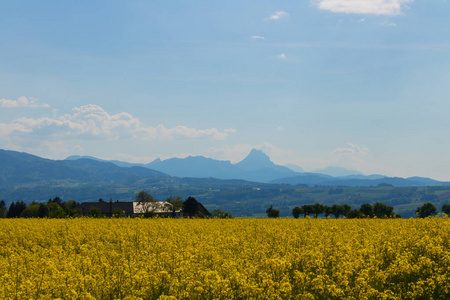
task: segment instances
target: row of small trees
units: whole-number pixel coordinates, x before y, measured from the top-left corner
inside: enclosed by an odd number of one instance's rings
[[[436,207],[433,203],[429,202],[428,202],[417,208],[416,213],[417,216],[421,218],[425,218],[427,217],[434,216],[438,213]],[[450,204],[443,204],[441,208],[441,211],[446,214],[450,216]]]
[[[0,200],[0,218],[16,218],[20,217],[29,218],[63,218],[67,216],[74,217],[79,217],[83,215],[82,211],[76,207],[81,204],[73,200],[63,201],[58,196],[43,203],[33,202],[28,205],[23,201],[12,202],[8,210],[4,201]],[[181,210],[184,216],[201,218],[205,217],[199,209],[202,205],[193,197],[189,197],[185,200],[178,196],[171,196],[166,199],[164,209],[168,212],[167,216],[173,216]],[[158,206],[154,204],[159,201],[146,191],[141,191],[135,196],[135,200],[141,207],[144,217],[151,217],[155,216],[154,209]],[[232,214],[216,209],[211,213],[211,217],[224,218],[233,218]],[[96,218],[105,217],[99,208],[94,206],[88,211],[88,216]],[[126,214],[120,209],[115,209],[112,213],[112,217],[122,217]],[[99,202],[106,202],[102,199],[99,199]]]
[[[304,217],[312,215],[316,218],[322,214],[326,217],[333,215],[336,219],[343,215],[347,218],[364,218],[368,217],[371,218],[375,217],[380,218],[397,217],[401,216],[393,214],[393,207],[378,202],[373,205],[368,203],[362,204],[359,209],[352,209],[348,204],[327,206],[319,203],[307,205],[304,205],[300,207],[295,207],[292,211],[292,215],[296,218],[303,214]]]
[[[32,202],[28,205],[23,201],[11,202],[9,209],[6,209],[6,206],[3,200],[0,201],[0,217],[12,218],[23,217],[28,218],[33,217],[37,217],[62,218],[68,216],[76,217],[82,214],[73,208],[79,205],[79,203],[73,200],[70,200],[66,202],[62,201],[59,197],[56,197],[52,199],[51,198],[45,203]]]
[[[352,209],[348,204],[327,206],[318,203],[294,207],[292,211],[293,218],[299,218],[302,214],[304,217],[312,215],[316,218],[322,214],[326,217],[333,215],[336,219],[343,215],[347,218],[394,218],[401,218],[401,216],[393,213],[394,207],[378,202],[373,205],[366,203],[361,205],[359,209]],[[432,203],[428,202],[417,208],[416,213],[418,217],[423,218],[436,215],[437,213],[437,208]],[[266,210],[268,218],[278,218],[280,213],[279,210],[274,209],[272,205]],[[444,204],[442,207],[442,212],[450,216],[450,204]]]

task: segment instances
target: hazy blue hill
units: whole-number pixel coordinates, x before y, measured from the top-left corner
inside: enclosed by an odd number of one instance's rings
[[[241,177],[239,177],[239,179],[243,179],[249,181],[265,183],[268,183],[274,180],[282,177],[287,175],[287,173],[283,170],[277,170],[277,168],[269,168],[265,167],[267,168],[262,168],[257,170],[251,171],[247,171],[241,172]]]
[[[424,186],[437,186],[450,185],[450,182],[444,182],[431,179],[430,178],[420,177],[414,176],[416,177],[410,177],[406,179],[408,180],[416,182],[417,182]]]
[[[84,171],[78,170],[73,170],[69,168],[59,166],[55,161],[34,156],[26,153],[4,150],[0,150],[0,187],[13,187],[19,184],[27,184],[39,182],[47,180],[58,180],[69,176],[76,177],[87,177],[88,175]]]
[[[122,168],[112,163],[99,161],[90,159],[64,160],[60,161],[41,158],[30,154],[4,150],[0,150],[0,187],[5,188],[9,188],[20,185],[60,184],[101,183],[126,180],[130,178],[141,177],[168,176],[159,172],[142,167]]]
[[[295,172],[302,173],[304,172],[304,169],[301,167],[294,164],[288,164],[284,166],[290,169]]]
[[[420,184],[403,178],[393,177],[395,178],[388,177],[372,180],[368,179],[335,179],[326,181],[321,184],[324,186],[337,186],[360,187],[375,187],[379,185],[391,185],[397,187],[422,186]]]
[[[253,171],[264,168],[271,168],[276,167],[276,166],[265,153],[260,150],[254,149],[252,149],[248,156],[243,159],[243,160],[236,164],[236,166],[244,170],[251,171]]]
[[[312,186],[316,185],[321,186],[336,186],[359,187],[375,187],[379,185],[391,185],[395,187],[429,186],[441,186],[450,185],[450,182],[443,182],[437,181],[427,178],[416,177],[406,178],[408,179],[397,177],[384,177],[380,175],[371,175],[367,176],[361,175],[357,175],[341,177],[332,177],[332,176],[314,173],[303,173],[303,174],[271,181],[271,183],[278,184],[286,184],[295,185],[302,184]]]
[[[282,216],[290,216],[293,207],[320,202],[325,205],[348,204],[357,209],[363,203],[381,202],[395,207],[395,211],[406,217],[414,216],[417,207],[428,201],[433,201],[437,207],[450,203],[450,183],[436,181],[428,178],[416,177],[406,178],[353,175],[345,177],[334,177],[322,174],[306,173],[295,173],[287,178],[274,180],[271,184],[234,179],[228,180],[212,178],[172,177],[157,171],[142,167],[120,167],[112,163],[90,159],[84,159],[55,161],[19,152],[0,150],[0,199],[4,199],[8,206],[12,201],[23,200],[28,203],[32,201],[45,201],[56,196],[66,200],[73,199],[80,202],[87,201],[96,201],[100,198],[127,201],[131,201],[139,190],[149,191],[156,199],[164,199],[172,194],[185,198],[192,196],[198,199],[210,210],[219,208],[238,216],[263,216],[270,204],[279,209]],[[241,176],[256,178],[262,182],[277,173],[272,162],[265,160],[265,167],[249,172],[227,162],[220,164],[231,170],[238,170]],[[217,161],[200,157],[186,159],[203,167],[215,165]],[[295,186],[302,183],[307,186]],[[162,162],[155,161],[155,165]],[[336,186],[343,187],[336,190]]]
[[[174,158],[161,161],[155,161],[146,166],[153,169],[173,176],[182,177],[186,177],[209,178],[209,177],[225,179],[239,179],[239,171],[228,161],[221,161],[203,157],[201,156],[191,156],[184,158]]]
[[[328,175],[306,172],[294,176],[277,179],[271,181],[270,183],[277,184],[286,184],[295,185],[300,184],[312,186],[315,185],[320,185],[325,182],[331,179],[335,179],[333,177]]]
[[[356,175],[340,176],[337,178],[342,179],[357,179],[368,180],[366,179],[372,180],[385,178],[387,176],[377,174],[374,174],[370,175]]]
[[[161,162],[162,160],[159,158],[156,159],[151,162],[147,164],[145,164],[145,168],[146,167],[152,168],[152,166],[157,164]]]
[[[232,164],[228,161],[221,161],[199,156],[191,156],[184,158],[174,158],[161,161],[158,159],[145,166],[176,177],[214,178],[223,179],[237,179],[260,182],[268,182],[274,179],[297,174],[286,167],[275,165],[266,154],[259,150],[253,149],[247,157],[237,164]]]
[[[163,176],[169,176],[161,172],[138,166],[124,167],[120,167],[111,162],[96,161],[89,159],[81,159],[74,161],[67,160],[61,161],[55,161],[63,166],[66,166],[70,168],[84,171],[89,173],[91,177],[101,182],[106,181],[108,182],[113,181],[118,181],[125,180],[131,177],[142,177],[140,178]]]
[[[359,171],[355,170],[351,170],[339,167],[334,167],[330,166],[323,169],[318,169],[311,172],[316,173],[328,175],[335,177],[345,176],[354,175],[362,175],[364,174]]]
[[[246,180],[264,182],[269,182],[276,179],[295,175],[297,173],[286,167],[274,164],[266,154],[260,150],[252,149],[248,156],[238,163],[234,165],[244,171],[241,178]]]
[[[350,181],[351,185],[346,186],[359,186],[363,187],[370,186],[374,186],[386,184],[390,184],[396,187],[401,187],[424,186],[443,186],[450,185],[450,182],[444,182],[433,180],[428,178],[414,177],[407,178],[393,177],[384,177],[384,178],[372,180],[366,180]]]
[[[66,158],[65,160],[70,160],[89,159],[104,162],[109,162],[114,164],[120,167],[132,167],[137,166],[146,167],[146,165],[142,164],[135,163],[131,163],[115,160],[105,160],[97,158],[90,156],[84,156],[74,155]]]
[[[7,150],[0,149],[0,166],[4,166],[9,164],[13,161],[16,163],[21,163],[36,162],[49,160],[40,157],[23,152],[19,152],[15,151]]]

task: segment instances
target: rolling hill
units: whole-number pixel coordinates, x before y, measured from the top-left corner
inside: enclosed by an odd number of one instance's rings
[[[319,202],[328,205],[346,203],[356,208],[363,203],[373,203],[377,201],[394,206],[396,212],[406,217],[414,216],[414,212],[418,205],[432,200],[437,206],[450,202],[450,188],[448,182],[441,182],[422,177],[396,178],[384,177],[380,175],[352,175],[340,177],[314,173],[296,173],[274,164],[265,154],[254,151],[242,164],[233,164],[200,157],[169,160],[160,169],[180,168],[176,164],[180,162],[194,169],[185,175],[204,175],[204,168],[213,168],[218,176],[224,176],[222,172],[227,171],[230,178],[237,169],[240,175],[263,180],[284,176],[268,183],[235,179],[180,177],[173,176],[141,166],[133,166],[121,167],[111,162],[87,158],[82,158],[63,160],[52,160],[14,151],[0,150],[0,196],[7,204],[18,200],[43,202],[56,196],[66,200],[72,199],[79,202],[94,201],[100,198],[124,201],[131,201],[139,190],[145,190],[151,193],[155,198],[164,199],[172,194],[186,198],[191,195],[197,198],[209,209],[220,208],[235,215],[262,216],[269,205],[279,208],[282,216],[288,216],[294,206]],[[155,165],[165,162],[156,161]]]

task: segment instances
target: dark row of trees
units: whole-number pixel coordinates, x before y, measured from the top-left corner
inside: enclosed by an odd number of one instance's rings
[[[354,209],[352,210],[350,206],[346,204],[342,205],[335,205],[329,206],[318,203],[308,205],[304,205],[300,207],[297,206],[293,208],[292,213],[295,218],[299,218],[302,214],[304,217],[312,215],[316,218],[323,214],[326,217],[333,215],[336,219],[342,216],[349,218],[365,218],[367,217],[371,218],[375,217],[379,218],[402,217],[398,215],[394,215],[393,211],[393,207],[378,202],[373,205],[367,203],[361,205],[360,209]],[[278,218],[280,214],[280,211],[273,208],[272,204],[266,211],[267,216],[270,218]]]
[[[433,203],[429,202],[428,202],[417,208],[416,213],[417,217],[424,218],[434,216],[438,213],[436,207]],[[441,210],[444,214],[450,215],[450,204],[446,204],[442,205]]]
[[[0,218],[17,218],[21,217],[26,218],[52,218],[79,217],[83,215],[83,212],[77,208],[80,204],[73,200],[63,201],[58,196],[43,203],[33,202],[28,205],[23,201],[12,202],[8,210],[3,199],[0,202]],[[185,200],[178,196],[169,196],[164,203],[164,208],[167,212],[166,217],[175,216],[176,212],[182,211],[182,214],[187,217],[192,217],[203,218],[210,215],[194,197],[189,197]],[[146,191],[141,191],[135,197],[135,201],[140,205],[143,216],[148,218],[156,216],[155,209],[159,207],[155,204],[159,201]],[[210,217],[223,218],[233,218],[232,214],[217,209],[212,211]],[[105,217],[99,208],[94,206],[88,211],[88,216],[96,218]],[[125,212],[119,209],[115,209],[112,213],[112,217],[121,217],[125,216]],[[99,199],[98,202],[105,202],[103,199]]]
[[[75,201],[71,200],[66,202],[62,201],[59,197],[56,197],[52,199],[51,198],[45,203],[32,202],[28,205],[23,201],[12,202],[8,210],[6,207],[4,201],[0,201],[0,217],[12,218],[23,217],[28,218],[33,217],[37,217],[41,218],[45,217],[54,218],[62,218],[68,216],[74,217],[82,215],[80,211],[73,209],[80,204]]]
[[[362,204],[359,209],[352,209],[348,204],[340,205],[335,205],[329,206],[318,203],[308,205],[304,205],[300,207],[297,206],[293,208],[292,212],[293,218],[299,218],[302,214],[304,217],[312,215],[316,218],[323,214],[326,217],[333,215],[336,219],[342,216],[349,218],[401,218],[401,216],[393,213],[394,207],[378,202],[373,205],[366,203]],[[437,215],[437,208],[430,202],[428,202],[417,208],[416,215],[420,218],[424,218]],[[266,211],[268,218],[278,218],[280,212],[271,206]],[[443,213],[450,215],[450,204],[444,204],[441,209]]]
[[[319,217],[322,213],[326,217],[332,215],[336,218],[339,218],[341,216],[346,216],[351,209],[351,208],[348,204],[340,205],[335,205],[331,206],[323,205],[319,203],[315,203],[317,204],[304,205],[300,207],[297,206],[293,208],[292,212],[293,218],[298,218],[302,215],[304,217],[312,215],[315,218]]]

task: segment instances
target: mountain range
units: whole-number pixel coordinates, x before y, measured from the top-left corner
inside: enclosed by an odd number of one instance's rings
[[[355,175],[339,176],[332,176],[323,173],[342,171],[353,172],[344,169],[330,168],[324,169],[322,173],[304,172],[295,172],[287,167],[274,164],[266,154],[259,150],[253,149],[246,158],[235,164],[225,161],[216,160],[200,156],[181,158],[173,158],[165,160],[156,160],[148,164],[134,164],[118,161],[107,161],[91,157],[71,156],[64,160],[51,160],[29,154],[6,150],[0,150],[0,188],[23,186],[29,187],[43,185],[74,184],[89,183],[102,184],[157,177],[198,178],[212,178],[226,180],[232,179],[263,183],[314,186],[329,186],[368,187],[390,185],[399,187],[416,186],[441,186],[450,185],[450,183],[438,181],[429,178],[417,177],[402,178],[398,177],[388,177],[380,175],[365,175],[354,170]]]
[[[334,186],[367,187],[383,185],[389,185],[402,187],[413,186],[437,186],[450,185],[450,182],[444,182],[422,177],[411,177],[407,178],[393,177],[389,177],[377,174],[365,175],[359,171],[355,170],[350,170],[339,167],[329,167],[322,169],[318,169],[312,172],[303,172],[302,168],[292,164],[284,166],[276,165],[262,150],[252,149],[247,157],[234,165],[229,161],[223,161],[201,156],[189,156],[185,158],[173,158],[165,160],[157,159],[147,164],[134,164],[126,162],[114,160],[109,161],[87,156],[71,156],[65,159],[73,162],[82,159],[88,159],[115,164],[117,166],[127,168],[134,168],[138,167],[151,169],[174,177],[187,178],[199,178],[234,179],[265,183],[316,186]]]
[[[93,159],[98,161],[109,162],[122,167],[144,167],[164,173],[170,176],[181,177],[229,179],[239,179],[256,182],[262,182],[267,183],[280,178],[295,176],[296,172],[287,167],[274,164],[266,154],[259,150],[253,149],[247,157],[237,164],[233,164],[229,161],[216,160],[200,156],[189,156],[185,158],[174,158],[163,160],[157,159],[147,164],[134,164],[118,161],[106,161],[91,157],[71,156],[65,159],[72,161],[82,159]]]
[[[69,157],[64,160],[51,160],[25,153],[0,149],[0,198],[8,203],[19,200],[43,202],[52,197],[58,196],[65,200],[73,199],[79,202],[94,201],[99,198],[123,201],[131,201],[139,190],[146,190],[158,199],[164,199],[172,194],[183,197],[194,196],[201,200],[208,209],[222,208],[236,215],[262,216],[269,205],[273,204],[280,208],[282,216],[289,216],[293,206],[318,202],[326,204],[346,203],[356,208],[363,203],[380,201],[395,207],[396,211],[407,217],[413,216],[418,203],[429,201],[437,201],[444,204],[450,202],[450,183],[419,177],[404,178],[357,174],[338,176],[309,172],[296,172],[287,167],[274,164],[266,154],[258,150],[252,150],[248,156],[239,163],[233,164],[228,161],[220,161],[200,156],[162,160],[158,159],[148,164],[134,164],[118,161],[107,161],[91,157]],[[333,172],[337,169],[326,169]]]
[[[55,160],[47,159],[25,153],[5,150],[0,150],[0,188],[5,189],[19,187],[32,187],[44,185],[50,185],[54,186],[61,185],[75,185],[85,183],[89,183],[102,184],[114,182],[119,182],[133,178],[168,177],[168,175],[157,171],[142,167],[135,166],[128,168],[120,167],[113,163],[109,162],[104,162],[91,159],[65,160]]]

